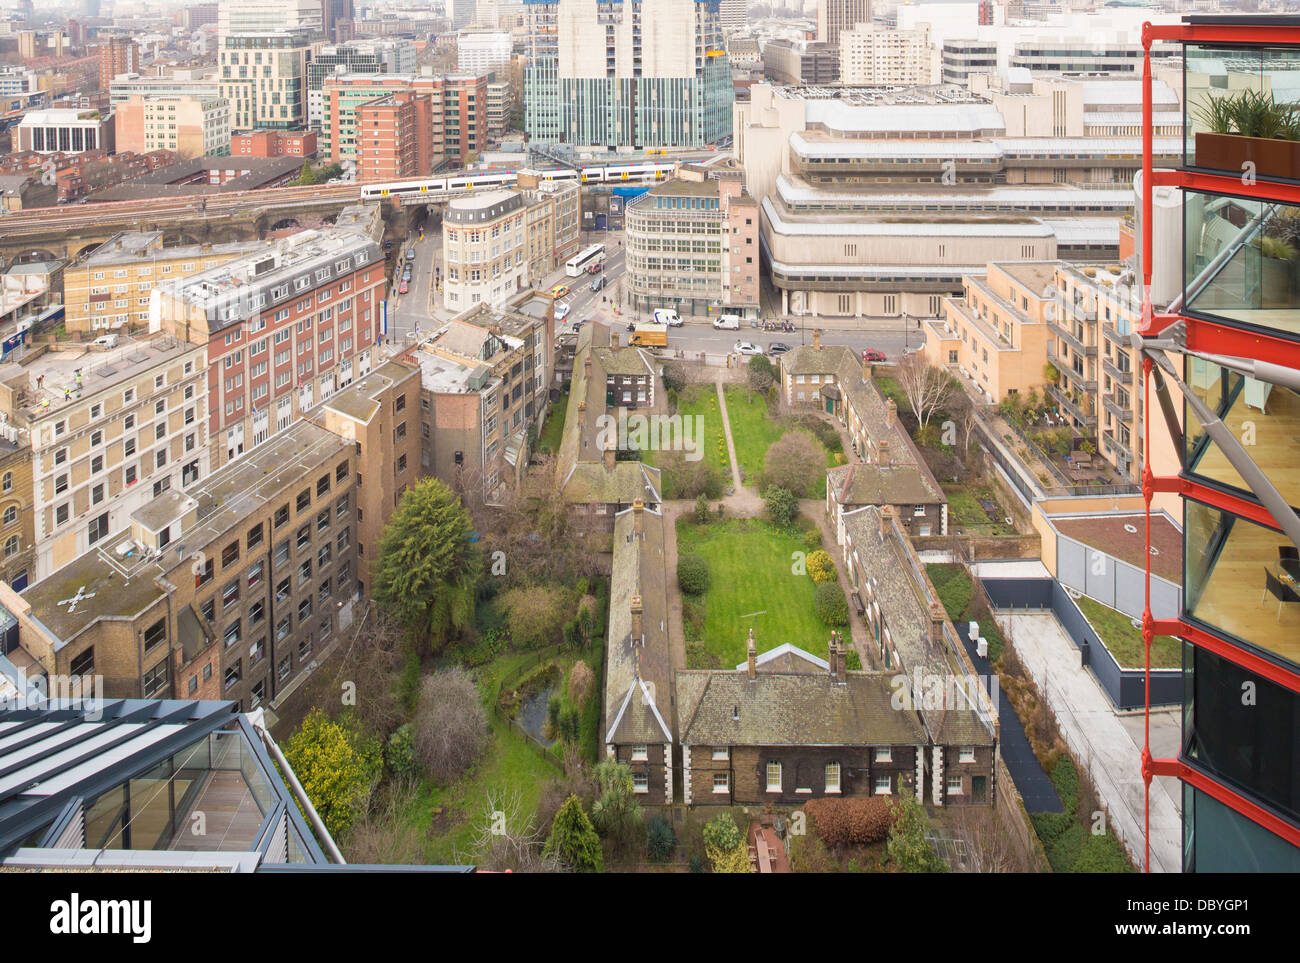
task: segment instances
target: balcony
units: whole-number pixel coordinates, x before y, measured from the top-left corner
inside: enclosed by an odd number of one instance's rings
[[[1075,336],[1072,331],[1055,321],[1051,321],[1048,326],[1051,331],[1074,350],[1088,357],[1093,358],[1097,357],[1097,346],[1087,344]]]
[[[1065,391],[1055,385],[1049,384],[1045,386],[1047,394],[1057,402],[1061,409],[1067,412],[1083,425],[1089,427],[1096,427],[1098,419],[1096,415],[1086,412],[1082,406],[1083,396],[1077,402]]]
[[[1126,349],[1130,347],[1129,333],[1121,333],[1114,324],[1107,322],[1102,322],[1101,329],[1104,338],[1113,344],[1120,346]]]
[[[1133,374],[1132,369],[1121,370],[1108,358],[1103,358],[1102,365],[1103,371],[1118,383],[1125,385],[1131,385],[1133,380]]]
[[[1132,409],[1122,407],[1116,403],[1111,395],[1107,395],[1102,398],[1103,407],[1119,421],[1131,423],[1133,419],[1133,414]]]

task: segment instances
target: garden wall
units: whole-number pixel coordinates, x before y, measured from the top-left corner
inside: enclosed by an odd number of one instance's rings
[[[1057,559],[1056,576],[1061,583],[1133,618],[1141,618],[1145,608],[1145,570],[1058,533],[1056,540]],[[1152,573],[1151,580],[1151,612],[1156,619],[1176,619],[1182,608],[1182,588],[1175,584]]]
[[[1122,710],[1141,708],[1145,703],[1145,678],[1143,669],[1121,668],[1060,581],[1053,579],[980,578],[980,582],[993,606],[1000,609],[1040,609],[1052,612],[1074,644],[1080,649],[1082,664],[1089,668],[1115,707]],[[1151,669],[1151,705],[1179,704],[1183,697],[1182,669]]]
[[[1000,536],[910,536],[916,551],[938,551],[951,553],[954,541],[960,542],[966,558],[976,561],[983,561],[1009,559],[1036,559],[1040,557],[1041,541],[1037,534],[1030,535]]]

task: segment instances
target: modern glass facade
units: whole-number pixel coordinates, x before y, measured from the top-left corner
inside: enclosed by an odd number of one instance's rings
[[[1182,382],[1181,478],[1150,478],[1145,491],[1178,491],[1183,495],[1184,607],[1180,619],[1149,626],[1184,639],[1183,745],[1177,760],[1152,760],[1152,775],[1177,775],[1183,782],[1183,866],[1189,872],[1300,872],[1300,515],[1300,317],[1300,141],[1288,140],[1284,125],[1240,130],[1229,106],[1255,101],[1257,118],[1266,102],[1288,105],[1300,101],[1300,17],[1187,17],[1182,25],[1147,27],[1146,40],[1184,42],[1184,163],[1158,179],[1183,191],[1182,294],[1165,314],[1159,304],[1137,332],[1145,339],[1166,338],[1184,356],[1171,366],[1148,347],[1147,360]],[[1143,255],[1148,282],[1154,247],[1178,244],[1174,238],[1144,237]],[[1162,380],[1146,373],[1143,385],[1155,407]],[[1143,181],[1147,205],[1156,179],[1148,156]],[[1148,89],[1143,111],[1153,110]]]

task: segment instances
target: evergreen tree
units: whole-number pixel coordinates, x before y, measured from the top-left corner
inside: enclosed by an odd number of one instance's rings
[[[555,857],[568,868],[577,872],[603,872],[603,857],[600,841],[592,824],[576,795],[570,794],[555,816],[545,847],[544,854]]]

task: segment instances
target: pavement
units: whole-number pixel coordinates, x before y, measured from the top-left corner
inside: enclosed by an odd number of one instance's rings
[[[997,613],[1020,660],[1052,708],[1066,742],[1088,772],[1115,829],[1139,868],[1144,865],[1144,788],[1141,772],[1143,716],[1117,713],[1089,671],[1080,664],[1080,655],[1053,614]],[[1179,802],[1182,798],[1178,780],[1158,776],[1151,785],[1151,871],[1180,873],[1182,832]],[[1180,738],[1180,721],[1177,709],[1151,713],[1152,751],[1156,757],[1177,755]]]

